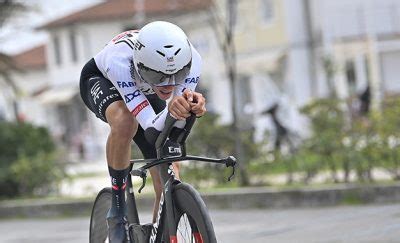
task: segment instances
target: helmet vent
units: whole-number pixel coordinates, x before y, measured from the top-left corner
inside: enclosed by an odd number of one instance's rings
[[[181,51],[181,48],[180,48],[173,54],[176,55]]]
[[[165,57],[165,54],[157,50],[156,52],[162,56]]]
[[[164,48],[172,48],[174,46],[172,45],[168,45],[164,46]]]

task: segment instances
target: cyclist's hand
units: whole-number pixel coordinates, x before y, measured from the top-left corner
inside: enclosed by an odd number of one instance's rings
[[[175,96],[169,103],[168,110],[173,117],[179,120],[184,120],[190,116],[190,113],[191,107],[189,103],[185,97],[183,96]]]
[[[206,111],[206,107],[205,106],[206,102],[204,96],[200,93],[196,92],[192,92],[192,101],[189,101],[189,103],[191,107],[191,111],[198,117],[199,117],[204,115]]]
[[[193,95],[194,91],[193,93],[190,89],[185,89],[182,95],[189,103],[193,102]]]

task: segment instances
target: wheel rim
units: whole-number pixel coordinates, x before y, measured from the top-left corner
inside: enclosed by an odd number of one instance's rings
[[[91,230],[90,234],[91,238],[91,242],[102,242],[107,243],[109,242],[108,237],[108,230],[106,218],[110,205],[111,198],[111,194],[109,193],[103,193],[98,199],[93,210],[91,220]]]

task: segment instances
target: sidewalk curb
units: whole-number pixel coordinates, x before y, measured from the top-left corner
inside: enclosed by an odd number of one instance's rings
[[[379,204],[400,202],[400,183],[395,185],[385,186],[374,185],[368,186],[338,186],[321,189],[272,190],[267,188],[243,188],[237,189],[227,192],[207,193],[203,193],[202,196],[206,204],[209,209],[250,209],[254,208],[261,209],[281,208],[304,207],[318,207],[354,204],[366,204],[377,203]],[[76,216],[85,216],[90,214],[94,199],[77,200],[65,202],[44,200],[40,200],[32,202],[0,202],[0,218],[51,217]],[[153,197],[149,195],[143,196],[139,195],[137,201],[139,211],[146,210],[151,210],[153,205]]]
[[[355,204],[371,204],[373,203],[380,204],[400,202],[400,184],[385,186],[374,185],[368,186],[338,186],[320,189],[310,189],[274,190],[259,188],[254,188],[230,194],[228,193],[208,194],[203,197],[209,208],[247,209],[250,208],[282,208],[305,207],[320,207]]]

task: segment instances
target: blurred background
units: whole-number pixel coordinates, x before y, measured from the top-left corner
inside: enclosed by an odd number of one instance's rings
[[[189,152],[193,154],[219,157],[234,154],[241,164],[234,183],[225,181],[230,172],[218,166],[183,164],[182,177],[204,191],[228,187],[271,186],[281,188],[306,187],[341,184],[395,184],[400,178],[400,80],[400,2],[393,0],[125,0],[98,1],[2,0],[0,6],[0,195],[1,199],[25,197],[93,197],[99,189],[109,184],[105,156],[105,143],[108,133],[108,126],[93,115],[84,105],[80,97],[78,85],[81,67],[117,34],[130,29],[138,29],[146,23],[156,20],[170,21],[180,26],[203,58],[202,76],[197,89],[207,97],[208,114],[197,122],[189,141]],[[141,156],[136,150],[132,157],[137,158]]]

